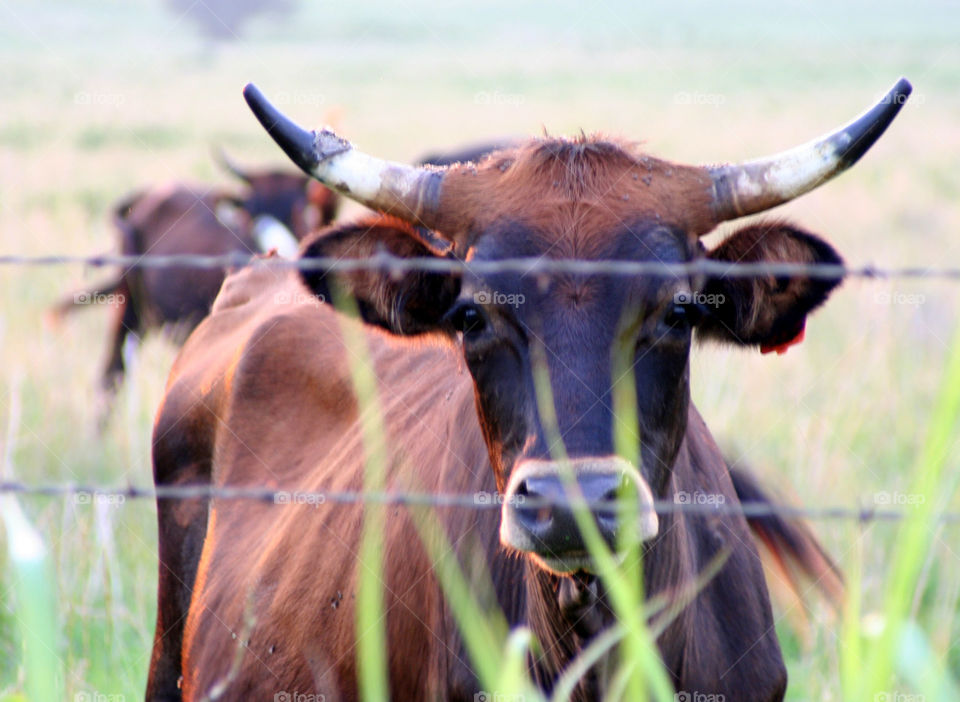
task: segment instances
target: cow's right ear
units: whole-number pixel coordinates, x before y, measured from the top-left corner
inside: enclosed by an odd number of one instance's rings
[[[413,335],[444,330],[442,319],[459,295],[460,279],[458,275],[448,272],[406,271],[399,275],[379,270],[329,270],[303,269],[300,274],[306,286],[327,302],[335,302],[339,296],[348,296],[354,300],[364,321],[399,335]],[[305,241],[301,249],[301,258],[363,259],[384,251],[401,258],[447,257],[428,247],[418,231],[403,221],[387,216],[379,216],[325,229]]]
[[[698,329],[698,337],[746,346],[758,345],[762,352],[775,351],[782,353],[790,346],[802,340],[807,316],[823,303],[838,284],[840,280],[800,275],[783,277],[771,275],[746,278],[721,276],[708,279],[702,291],[707,300],[714,300]],[[785,222],[773,221],[747,225],[730,236],[707,254],[710,260],[723,263],[774,264],[842,265],[842,259],[833,247],[819,237]]]

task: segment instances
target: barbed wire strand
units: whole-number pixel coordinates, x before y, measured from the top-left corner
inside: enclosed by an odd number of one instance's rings
[[[496,493],[480,492],[469,494],[435,493],[283,490],[269,488],[190,485],[145,487],[80,485],[71,483],[36,485],[9,481],[0,483],[0,493],[53,497],[71,497],[81,504],[102,500],[118,502],[128,499],[167,500],[208,499],[247,500],[282,505],[358,504],[362,503],[478,509],[499,509],[504,498]],[[819,520],[900,521],[910,516],[918,501],[917,496],[896,493],[878,492],[873,506],[830,506],[814,508],[755,502],[724,502],[721,495],[694,494],[678,500],[658,500],[641,510],[652,510],[658,514],[687,513],[706,515],[743,515],[747,517],[767,517],[776,516]],[[609,501],[597,502],[540,498],[524,498],[519,504],[531,509],[549,506],[584,505],[590,508],[613,512],[619,509],[637,509],[637,505],[628,506]],[[939,523],[960,523],[960,512],[943,512],[936,517]],[[906,502],[909,506],[905,508],[886,506],[892,503]]]
[[[399,275],[412,271],[446,273],[472,272],[477,274],[510,272],[524,274],[602,274],[623,276],[642,275],[676,276],[697,274],[738,278],[769,276],[804,276],[827,280],[840,280],[846,278],[904,278],[960,280],[960,267],[909,266],[893,267],[880,267],[869,265],[850,267],[841,264],[791,263],[733,263],[704,259],[683,263],[666,263],[658,261],[626,261],[570,259],[551,259],[539,257],[513,258],[491,261],[464,261],[435,257],[404,258],[383,251],[364,258],[341,258],[325,257],[298,259],[268,258],[237,253],[218,255],[104,255],[94,256],[48,255],[38,256],[0,255],[0,266],[39,267],[43,266],[76,265],[91,267],[119,267],[131,269],[177,268],[222,269],[236,268],[248,265],[284,269],[339,271],[343,272],[375,270],[390,274]]]

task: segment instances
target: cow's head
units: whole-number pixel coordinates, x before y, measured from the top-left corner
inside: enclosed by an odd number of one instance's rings
[[[822,239],[783,222],[747,225],[709,251],[698,240],[722,221],[765,210],[808,191],[853,164],[881,134],[900,108],[911,87],[901,80],[884,100],[863,116],[821,140],[774,157],[735,166],[689,167],[647,157],[628,144],[586,137],[573,140],[542,138],[496,153],[481,162],[438,169],[413,168],[373,159],[328,131],[307,133],[276,112],[251,85],[245,94],[258,118],[297,164],[327,185],[387,214],[336,229],[310,241],[303,251],[305,257],[361,258],[386,250],[397,256],[458,259],[467,263],[464,273],[440,272],[304,271],[306,285],[327,295],[332,285],[356,298],[364,320],[397,335],[440,334],[459,341],[474,382],[478,413],[503,501],[501,541],[556,572],[571,572],[591,566],[569,507],[527,508],[533,497],[558,498],[565,494],[563,474],[569,468],[583,496],[592,502],[602,536],[613,545],[621,525],[604,503],[630,491],[642,506],[635,527],[643,540],[656,536],[658,523],[650,503],[669,494],[671,471],[685,434],[689,405],[689,354],[694,333],[705,339],[765,349],[783,347],[802,334],[806,316],[825,300],[837,281],[800,276],[743,278],[569,272],[547,275],[515,269],[492,272],[476,264],[504,259],[687,262],[706,257],[718,262],[839,263],[837,252]],[[631,382],[637,417],[625,430],[635,439],[639,466],[616,454],[613,438],[625,420],[615,415],[613,397],[622,382]],[[558,437],[567,459],[558,462]]]
[[[270,217],[284,225],[298,240],[302,240],[307,234],[332,221],[336,215],[340,200],[337,194],[304,174],[280,169],[251,170],[240,167],[221,150],[216,153],[216,157],[221,166],[244,183],[246,189],[241,196],[234,199],[234,204],[244,210],[254,220],[261,217]]]

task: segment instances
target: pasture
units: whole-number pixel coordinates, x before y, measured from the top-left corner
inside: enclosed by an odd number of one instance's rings
[[[290,116],[309,126],[336,114],[340,132],[371,154],[406,162],[425,152],[495,137],[601,131],[642,140],[653,155],[693,163],[737,161],[791,147],[847,121],[903,75],[913,81],[914,94],[888,132],[851,172],[776,211],[829,239],[851,265],[943,267],[960,263],[960,42],[960,8],[950,3],[818,3],[777,8],[755,2],[585,6],[577,3],[453,3],[435,7],[422,2],[303,5],[291,23],[264,17],[233,42],[205,44],[188,21],[153,2],[0,2],[0,254],[88,254],[112,251],[115,240],[107,215],[110,205],[134,187],[164,181],[227,182],[209,155],[218,144],[243,164],[287,163],[250,114],[239,91],[253,80]],[[960,295],[956,280],[849,280],[810,322],[805,342],[782,357],[708,346],[693,351],[693,398],[721,445],[793,505],[960,510],[956,416],[943,412],[945,445],[934,444],[943,467],[935,484],[917,489],[938,402],[956,390],[946,369],[955,346]],[[778,629],[790,673],[790,700],[930,700],[960,679],[960,524],[936,524],[911,542],[898,521],[814,521],[813,529],[846,573],[852,593],[846,620],[809,592],[806,606],[783,594],[774,598]],[[55,329],[43,325],[43,313],[62,293],[110,275],[104,270],[61,266],[0,269],[0,439],[4,481],[150,486],[150,428],[176,349],[160,335],[147,338],[130,369],[106,432],[96,434],[94,392],[106,345],[107,308],[80,310]],[[47,547],[56,637],[49,642],[64,700],[142,698],[153,638],[157,568],[156,508],[150,500],[109,501],[23,495],[18,500]],[[858,656],[883,634],[899,550],[915,542],[918,577],[900,600],[911,624],[898,639],[893,677],[857,688]],[[0,551],[0,699],[20,699],[26,689],[19,576],[5,548]]]

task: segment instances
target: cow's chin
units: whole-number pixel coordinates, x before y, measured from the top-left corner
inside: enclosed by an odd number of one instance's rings
[[[535,566],[554,575],[566,576],[578,573],[585,573],[598,576],[599,572],[595,562],[588,552],[582,550],[559,554],[538,552],[534,548],[528,535],[524,532],[514,527],[509,521],[501,522],[500,538],[502,545],[508,550],[528,557]],[[617,565],[622,565],[626,557],[624,553],[613,551],[611,555]]]
[[[561,557],[548,557],[530,553],[529,557],[536,566],[554,575],[567,576],[579,573],[585,573],[591,575],[599,574],[593,559],[587,553],[567,554]],[[614,553],[613,556],[618,565],[622,564],[623,558],[622,554]]]

